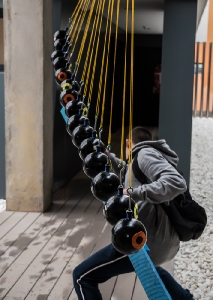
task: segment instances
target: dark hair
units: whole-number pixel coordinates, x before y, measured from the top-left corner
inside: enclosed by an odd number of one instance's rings
[[[146,141],[152,140],[152,135],[146,128],[140,127],[135,127],[132,131],[132,140],[133,144],[136,144],[141,142]]]

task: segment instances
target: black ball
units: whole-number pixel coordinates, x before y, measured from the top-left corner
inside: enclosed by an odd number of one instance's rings
[[[88,123],[86,119],[84,124],[77,127],[73,130],[72,137],[73,144],[77,147],[79,147],[82,141],[85,139],[89,138],[91,136],[94,129],[90,126],[89,127]]]
[[[82,101],[78,100],[71,100],[73,101],[69,101],[65,108],[65,113],[68,118],[70,118],[74,115],[78,114],[78,113],[80,109],[84,109],[86,107],[84,103]],[[79,100],[79,96],[78,94],[78,98]],[[88,136],[87,137],[88,139]]]
[[[126,218],[126,212],[129,208],[129,196],[127,195],[123,195],[123,187],[118,189],[118,194],[114,196],[111,197],[106,203],[103,210],[104,217],[106,218],[107,222],[114,226],[119,220]],[[138,207],[134,200],[132,198],[131,201],[131,208],[136,219],[138,218]]]
[[[111,240],[114,247],[118,252],[122,253],[127,255],[132,254],[142,249],[145,244],[147,239],[146,235],[146,231],[144,225],[139,221],[133,218],[128,219],[128,218],[120,220],[112,229],[111,234]]]
[[[54,35],[54,42],[59,39],[65,39],[67,32],[67,30],[59,30],[55,32]]]
[[[100,173],[94,178],[93,179],[91,183],[91,190],[93,194],[98,200],[102,201],[106,201],[111,197],[116,194],[117,190],[118,187],[120,183],[119,178],[117,175],[111,172],[110,171],[108,165],[105,170],[106,171],[104,171]]]
[[[60,101],[61,105],[65,107],[70,101],[75,100],[76,100],[78,96],[76,92],[71,89],[67,89],[63,91],[62,91],[60,95]]]
[[[86,156],[93,152],[95,152],[97,146],[100,144],[101,148],[101,151],[104,152],[104,146],[103,142],[99,140],[96,136],[96,131],[92,133],[92,137],[89,138],[84,140],[80,145],[78,151],[79,151],[79,155],[82,160],[83,160],[87,157]]]
[[[56,83],[60,86],[63,81],[67,79],[72,78],[72,74],[71,71],[65,68],[60,68],[62,69],[58,69],[55,73],[55,75]]]
[[[53,65],[56,72],[58,69],[64,68],[67,68],[68,64],[68,60],[63,56],[59,56],[61,57],[57,57],[53,62]]]
[[[64,56],[64,52],[60,50],[58,50],[54,51],[51,55],[51,59],[53,63],[54,61],[57,57],[63,57]]]
[[[72,133],[74,129],[80,125],[83,125],[85,120],[87,119],[88,120],[88,124],[90,124],[88,119],[84,116],[81,115],[81,112],[80,114],[76,114],[72,116],[72,117],[68,119],[66,127],[67,131],[70,136],[72,136]]]
[[[65,47],[66,39],[64,38],[59,38],[61,39],[57,39],[54,43],[55,50],[57,50],[65,51],[68,49],[65,50],[64,45]]]
[[[83,170],[86,175],[91,178],[93,178],[105,169],[105,165],[107,164],[108,159],[107,155],[101,152],[101,148],[99,147],[97,147],[96,151],[91,153],[87,155],[83,163]]]

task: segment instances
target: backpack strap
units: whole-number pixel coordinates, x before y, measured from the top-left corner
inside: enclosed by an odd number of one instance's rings
[[[142,185],[146,183],[146,177],[140,168],[138,164],[138,159],[137,161],[138,153],[139,152],[137,152],[134,157],[132,164],[132,170],[136,179],[142,184]],[[153,204],[155,209],[156,215],[155,227],[159,226],[158,225],[158,209],[157,204]]]
[[[132,170],[134,174],[134,175],[136,178],[142,185],[146,183],[146,178],[144,174],[140,168],[139,167],[137,157],[138,159],[138,152],[137,152],[134,157],[132,164]]]

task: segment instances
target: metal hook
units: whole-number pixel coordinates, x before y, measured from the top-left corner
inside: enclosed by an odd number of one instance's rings
[[[84,84],[84,81],[82,79],[80,82],[80,86],[79,90],[78,95],[81,94],[81,91]]]
[[[73,52],[71,52],[69,56],[68,64],[70,64],[71,58],[73,54]]]
[[[123,173],[125,169],[125,165],[121,162],[118,167],[121,167],[120,172],[120,186],[124,187],[123,186],[123,182],[122,177],[123,179],[122,174]]]
[[[129,192],[131,189],[133,193],[133,187],[129,187],[127,190],[128,195],[131,196]]]
[[[100,136],[101,135],[103,131],[103,127],[100,127],[99,130],[99,138]]]
[[[100,145],[101,140],[101,135],[103,131],[103,127],[100,127],[99,130],[99,147],[101,144]]]
[[[108,144],[107,147],[108,151],[112,152],[111,151],[111,144]]]
[[[86,95],[83,95],[81,108],[83,111],[83,107]]]
[[[95,117],[94,130],[96,131],[97,124],[98,116],[97,114]]]
[[[73,73],[74,77],[74,81],[75,80],[77,73],[79,64],[77,63],[79,62],[75,62],[75,67]]]
[[[131,187],[127,188],[127,193],[129,197],[129,205],[128,212],[132,212],[131,205],[131,194],[129,193],[130,189],[133,193],[133,189],[134,188]]]

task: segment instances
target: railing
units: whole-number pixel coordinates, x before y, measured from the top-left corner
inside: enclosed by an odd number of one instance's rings
[[[199,42],[195,44],[195,59],[194,78],[194,82],[193,105],[193,115],[203,117],[213,117],[213,69],[212,65],[213,61],[212,53],[213,47],[212,42],[202,43]]]

